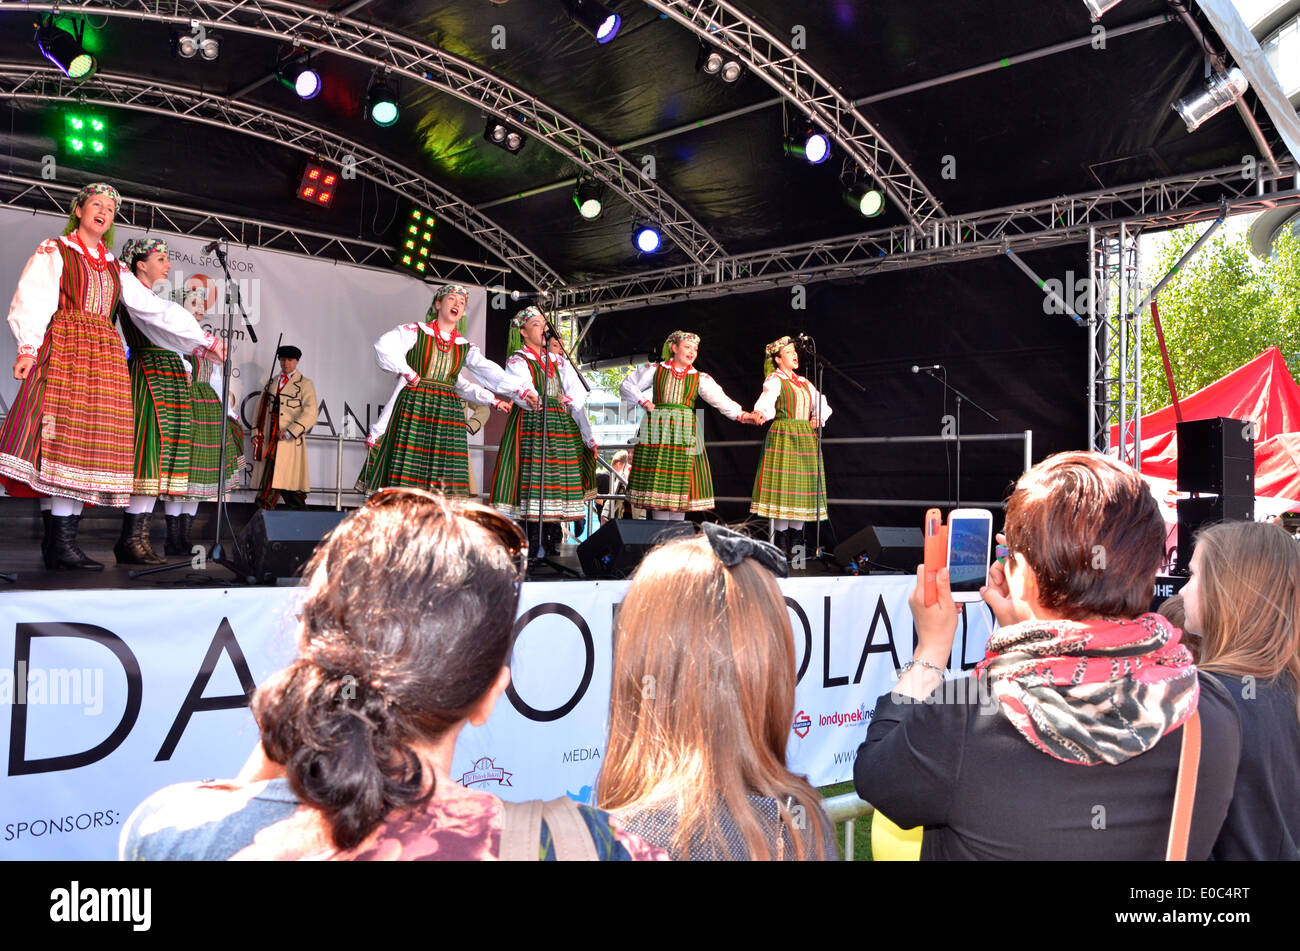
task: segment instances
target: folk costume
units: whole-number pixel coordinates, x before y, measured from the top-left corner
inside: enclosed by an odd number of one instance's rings
[[[791,530],[795,537],[777,539],[778,545],[788,553],[800,540],[804,522],[826,519],[824,466],[815,432],[810,420],[815,414],[823,426],[832,409],[809,380],[792,372],[776,368],[772,361],[785,347],[793,345],[788,335],[766,346],[766,379],[753,411],[766,421],[774,420],[766,438],[763,455],[754,482],[750,511],[773,520],[774,531],[780,535]]]
[[[514,317],[511,342],[518,345],[506,363],[506,371],[523,387],[545,394],[544,407],[534,411],[515,406],[506,423],[493,477],[491,504],[517,521],[562,522],[586,518],[587,502],[596,495],[595,441],[584,408],[587,392],[566,359],[556,354],[535,350],[524,344],[517,332],[530,318],[542,316],[536,307],[528,307]],[[546,412],[545,471],[542,467],[542,412]]]
[[[670,336],[663,349],[664,362],[643,367],[628,376],[619,389],[624,399],[646,406],[651,401],[655,407],[643,420],[638,433],[629,480],[631,505],[659,511],[678,512],[709,510],[714,507],[712,476],[702,437],[697,432],[694,408],[697,397],[702,398],[729,419],[738,421],[744,413],[742,407],[726,395],[712,377],[691,367],[678,371],[670,361],[671,345],[679,341],[698,342],[698,335],[677,331]],[[648,389],[652,390],[651,400],[647,401],[643,394]]]
[[[291,373],[281,372],[269,381],[260,398],[255,421],[255,459],[257,463],[251,483],[258,486],[257,504],[263,508],[274,508],[282,493],[288,508],[303,508],[310,488],[305,436],[316,424],[318,407],[314,384],[296,369]],[[302,353],[297,347],[283,346],[277,353],[277,358],[300,359]],[[281,439],[283,433],[291,434],[291,440]]]
[[[135,328],[147,336],[147,344],[187,352],[208,350],[218,343],[182,308],[155,295],[109,253],[104,240],[93,250],[82,245],[74,212],[91,196],[105,195],[120,207],[120,197],[112,187],[98,182],[83,189],[75,199],[67,236],[43,241],[22,272],[7,319],[18,343],[18,356],[35,359],[0,430],[0,479],[11,494],[52,496],[56,499],[47,524],[46,567],[103,568],[83,553],[75,542],[81,503],[125,508],[135,482],[132,388],[121,337],[112,324],[113,313],[120,299]]]
[[[450,496],[469,496],[469,460],[465,414],[460,400],[482,404],[496,401],[490,389],[521,404],[529,391],[455,330],[445,336],[438,327],[432,306],[424,323],[406,323],[383,335],[375,344],[378,366],[402,377],[406,385],[385,410],[387,417],[357,480],[357,490],[365,493],[394,485],[437,489]],[[468,290],[457,285],[446,285],[435,294],[434,305],[446,294],[457,293],[468,298]],[[488,387],[460,377],[462,373],[480,380]]]

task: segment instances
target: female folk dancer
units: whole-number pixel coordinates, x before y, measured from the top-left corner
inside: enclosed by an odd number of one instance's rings
[[[23,382],[0,431],[0,478],[11,493],[50,496],[44,557],[47,568],[102,569],[102,564],[87,557],[76,542],[82,504],[126,507],[134,484],[132,386],[121,341],[110,319],[120,298],[136,327],[146,330],[152,344],[184,351],[210,352],[218,361],[225,358],[225,344],[203,330],[183,308],[156,296],[107,251],[121,197],[111,185],[97,183],[83,187],[74,200],[64,237],[43,242],[22,272],[8,318],[19,348],[13,376]]]
[[[619,389],[624,398],[642,406],[648,412],[638,433],[629,481],[631,505],[653,510],[652,518],[664,520],[683,520],[687,511],[707,510],[714,507],[712,478],[703,442],[697,431],[693,405],[699,395],[729,419],[757,425],[760,418],[729,398],[709,375],[695,370],[693,365],[698,354],[699,336],[678,330],[667,338],[662,353],[665,362],[648,365],[630,374]],[[653,388],[650,400],[642,395],[647,388]]]
[[[406,323],[383,335],[375,345],[379,367],[400,375],[407,384],[395,398],[380,433],[372,431],[373,445],[357,481],[357,490],[365,492],[393,486],[432,488],[451,496],[469,496],[470,490],[465,415],[460,401],[503,404],[484,388],[460,377],[463,370],[480,380],[498,394],[511,396],[519,404],[535,410],[540,404],[536,394],[487,358],[456,330],[468,302],[468,289],[458,285],[445,285],[437,291],[425,323]]]
[[[831,408],[809,380],[795,373],[799,365],[796,349],[790,337],[785,336],[767,345],[764,369],[766,378],[754,411],[764,422],[775,419],[767,435],[764,450],[752,492],[751,512],[771,519],[775,542],[789,558],[795,546],[803,544],[804,521],[826,519],[824,464],[815,432],[831,414]]]
[[[565,358],[549,351],[545,339],[546,319],[537,307],[526,307],[512,321],[506,370],[518,380],[519,388],[530,388],[545,394],[546,410],[529,411],[513,408],[502,437],[493,478],[491,504],[519,522],[542,522],[546,527],[546,548],[553,552],[560,545],[560,522],[586,519],[587,501],[595,496],[595,442],[584,409],[587,392]],[[544,411],[546,431],[544,469],[542,431]],[[534,529],[525,524],[531,540],[535,538]]]

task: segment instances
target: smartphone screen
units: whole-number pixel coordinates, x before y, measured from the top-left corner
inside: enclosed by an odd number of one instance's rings
[[[991,520],[983,518],[949,518],[950,558],[949,567],[951,591],[955,592],[978,592],[981,586],[986,585],[990,546]]]

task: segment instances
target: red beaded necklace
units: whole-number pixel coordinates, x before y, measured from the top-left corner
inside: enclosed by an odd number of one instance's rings
[[[545,372],[548,377],[554,376],[555,372],[555,368],[552,361],[544,358],[541,352],[530,345],[525,344],[524,349],[531,354],[544,366]]]
[[[433,333],[435,345],[439,351],[445,353],[449,352],[454,344],[456,334],[454,329],[444,338],[436,320],[433,324]]]
[[[80,235],[79,231],[73,231],[73,237],[82,250],[85,259],[89,267],[98,272],[103,272],[108,268],[107,251],[102,241],[99,244],[94,255],[86,246]]]
[[[783,379],[787,380],[793,385],[805,389],[807,388],[807,380],[791,372],[781,369],[777,371],[779,376]]]
[[[675,363],[671,360],[669,360],[666,365],[675,380],[683,380],[690,371],[691,367],[688,366],[679,371],[677,369]]]

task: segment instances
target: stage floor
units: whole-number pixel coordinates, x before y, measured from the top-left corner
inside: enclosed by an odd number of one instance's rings
[[[233,570],[210,561],[197,569],[189,559],[171,558],[180,567],[131,579],[130,572],[147,566],[119,566],[112,553],[121,529],[121,509],[85,508],[77,541],[88,556],[105,564],[102,571],[46,570],[40,554],[41,526],[38,503],[32,499],[0,498],[0,573],[17,576],[15,581],[0,581],[0,592],[22,590],[170,589],[243,586],[244,582]],[[530,572],[529,581],[560,581],[583,580],[576,545],[565,544],[554,559],[572,574],[539,564]],[[207,504],[201,506],[192,531],[192,539],[210,549],[213,537],[214,506]],[[227,510],[236,533],[241,531],[257,510],[251,503],[231,504]],[[805,569],[791,573],[798,577],[816,577],[843,574],[840,568],[809,560]],[[153,518],[151,542],[156,552],[162,554],[165,525],[160,505]],[[232,540],[228,529],[221,540],[228,553]]]

